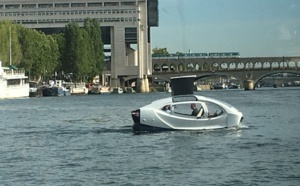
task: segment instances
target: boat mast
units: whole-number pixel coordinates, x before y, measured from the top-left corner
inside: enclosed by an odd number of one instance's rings
[[[9,57],[10,61],[10,65],[12,65],[12,45],[11,32],[11,27],[9,27],[9,32],[10,36],[9,34],[10,42],[9,40],[10,44],[10,56]]]

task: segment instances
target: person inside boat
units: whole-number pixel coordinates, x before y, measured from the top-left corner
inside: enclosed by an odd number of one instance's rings
[[[171,113],[171,109],[170,105],[166,105],[161,109],[168,113]]]
[[[198,112],[199,112],[198,108],[197,108],[195,103],[192,103],[191,106],[192,111],[191,116],[197,116]]]

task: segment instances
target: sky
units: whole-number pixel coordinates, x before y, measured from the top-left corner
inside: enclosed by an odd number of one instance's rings
[[[169,53],[174,53],[179,52],[186,53],[190,52],[194,53],[225,52],[239,52],[241,57],[267,57],[290,56],[300,56],[300,0],[159,0],[159,27],[151,27],[151,48],[167,48]]]

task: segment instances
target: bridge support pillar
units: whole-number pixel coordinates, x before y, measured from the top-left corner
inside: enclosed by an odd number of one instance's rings
[[[170,83],[167,82],[165,85],[165,87],[166,91],[170,91],[171,89]]]
[[[120,80],[117,78],[112,78],[111,81],[111,87],[110,85],[111,88],[120,87]]]
[[[142,93],[150,92],[149,91],[149,81],[147,77],[145,79],[145,77],[143,78],[138,78],[137,81],[137,92]]]
[[[120,87],[124,89],[125,91],[126,84],[125,86],[125,81],[122,77],[120,80]]]
[[[254,81],[252,80],[245,80],[244,83],[244,90],[254,90]]]

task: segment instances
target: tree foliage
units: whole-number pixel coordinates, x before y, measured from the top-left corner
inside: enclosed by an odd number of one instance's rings
[[[169,54],[167,50],[167,48],[156,48],[158,47],[154,48],[153,47],[152,52],[154,54]]]
[[[63,57],[63,63],[62,68],[65,72],[73,74],[73,80],[78,81],[91,81],[95,76],[100,74],[103,70],[104,64],[104,59],[103,44],[101,36],[100,24],[96,19],[92,19],[86,18],[83,29],[82,27],[81,29],[77,23],[71,23],[66,26],[64,33],[65,43]]]
[[[65,39],[63,33],[59,33],[57,34],[52,34],[53,39],[54,39],[58,46],[59,55],[58,58],[58,64],[55,69],[56,72],[61,72],[62,74],[63,70],[62,66],[63,62],[63,55],[65,47]]]
[[[79,25],[76,23],[70,23],[70,24],[66,26],[64,34],[65,40],[64,56],[63,58],[64,62],[62,65],[63,70],[67,73],[72,73],[73,75],[73,80],[78,81],[80,81],[84,79],[86,74],[88,73],[88,66],[90,66],[91,62],[91,46],[87,43],[90,43],[90,41],[85,30],[79,28]]]
[[[89,82],[90,81],[97,75],[100,75],[102,72],[104,68],[104,55],[103,44],[101,36],[101,32],[100,25],[98,21],[99,20],[87,18],[85,21],[84,25],[84,29],[87,31],[89,38],[91,49],[91,56],[92,64],[91,62],[89,69],[89,73],[87,74],[87,78]]]
[[[51,76],[53,73],[58,63],[59,52],[57,44],[53,37],[49,35],[45,35],[44,33],[31,29],[23,27],[21,30],[19,40],[21,44],[22,48],[23,59],[20,65],[22,67],[28,71],[32,77],[37,78],[41,76]]]
[[[16,24],[12,24],[10,21],[6,20],[7,21],[1,21],[0,24],[0,61],[2,61],[2,66],[7,66],[11,64],[17,66],[21,61],[22,57],[21,46],[18,40],[18,38],[19,30],[20,26]]]
[[[30,75],[33,80],[42,77],[52,78],[53,74],[64,71],[64,73],[72,74],[72,80],[77,81],[90,81],[97,75],[102,73],[104,66],[104,56],[100,25],[97,19],[85,19],[84,27],[81,29],[77,23],[71,23],[66,26],[63,33],[50,35],[46,35],[45,33],[32,29],[26,28],[18,24],[12,24],[9,20],[0,22],[0,59],[2,62],[3,66],[8,66],[10,61],[10,42],[11,44],[12,64],[20,68],[24,68],[29,76]]]

